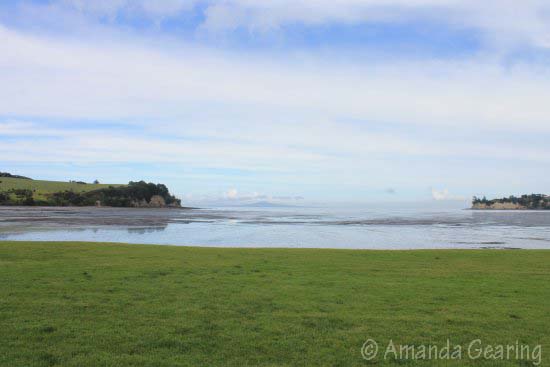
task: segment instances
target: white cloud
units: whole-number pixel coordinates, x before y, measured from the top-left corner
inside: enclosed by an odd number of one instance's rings
[[[201,14],[192,14],[205,19],[198,28],[212,32],[227,32],[241,27],[251,32],[276,31],[287,25],[300,24],[311,26],[333,24],[364,24],[376,22],[384,22],[389,24],[418,22],[422,23],[431,22],[442,27],[450,27],[474,32],[479,39],[486,41],[488,45],[507,48],[522,45],[546,48],[550,48],[550,3],[546,0],[397,0],[268,0],[262,1],[250,0],[95,0],[54,0],[52,8],[93,18],[105,18],[114,23],[119,15],[129,18],[138,16],[150,19],[156,23],[190,12],[205,11]],[[197,10],[196,4],[201,4],[201,10]],[[43,7],[40,12],[47,12]]]
[[[309,25],[317,25],[330,23],[339,24],[353,24],[378,22],[433,21],[457,28],[476,29],[483,32],[488,41],[500,43],[523,43],[546,48],[550,47],[550,3],[545,0],[527,0],[519,2],[514,0],[355,0],[332,1],[328,0],[307,0],[303,1],[281,0],[262,1],[246,0],[226,0],[224,1],[212,1],[206,11],[206,19],[203,27],[210,30],[218,31],[243,27],[255,31],[264,31],[273,30],[285,25],[299,23]]]
[[[451,195],[447,189],[440,190],[432,189],[432,198],[437,201],[449,200],[462,201],[466,199],[464,197]]]
[[[19,137],[0,143],[2,162],[167,162],[191,167],[226,168],[269,174],[269,181],[285,185],[300,178],[301,183],[345,181],[356,186],[377,185],[382,191],[390,181],[400,193],[407,184],[407,177],[424,177],[417,185],[430,185],[444,169],[454,180],[466,180],[470,172],[452,167],[421,167],[420,161],[454,159],[485,159],[550,163],[550,147],[519,141],[501,140],[495,134],[504,129],[514,133],[530,132],[534,136],[546,136],[550,131],[548,123],[550,88],[548,70],[525,65],[509,71],[487,60],[476,63],[388,63],[381,65],[364,60],[359,63],[333,64],[312,57],[307,64],[266,58],[256,55],[238,55],[188,47],[178,51],[144,47],[134,42],[112,43],[72,42],[28,35],[4,28],[0,28],[0,72],[0,115],[30,116],[23,120],[0,120],[0,136]],[[101,128],[103,120],[124,122],[127,129]],[[493,170],[483,169],[482,177],[503,177],[497,166]],[[399,125],[399,131],[384,131],[387,123]],[[50,123],[59,120],[72,120],[70,127]],[[523,166],[506,164],[511,175]],[[96,129],[88,130],[86,121],[93,121]],[[425,133],[410,134],[408,126]],[[416,164],[400,164],[411,159],[417,159]]]
[[[243,0],[230,0],[228,1],[213,1],[206,11],[206,19],[203,26],[208,29],[215,30],[230,29],[238,27],[244,27],[254,30],[265,31],[275,29],[286,24],[299,23],[310,25],[316,25],[330,23],[355,23],[368,22],[400,18],[404,17],[403,11],[412,11],[419,9],[448,6],[453,1],[443,1],[427,0],[423,1],[379,0],[345,0],[341,1],[319,0],[294,1],[290,0],[255,1]]]
[[[53,4],[69,10],[73,10],[84,14],[96,17],[105,17],[113,21],[120,14],[126,14],[131,16],[142,15],[158,20],[166,17],[175,16],[182,12],[192,9],[197,1],[191,0],[164,0],[160,1],[156,0],[95,0],[91,1],[83,0],[59,0]]]
[[[550,114],[550,67],[528,63],[505,67],[490,57],[458,62],[445,61],[401,62],[385,59],[383,64],[367,59],[340,62],[315,54],[283,59],[268,55],[219,51],[184,44],[173,50],[160,40],[152,47],[135,38],[73,41],[21,32],[0,26],[0,115],[28,117],[0,121],[0,147],[1,162],[106,162],[173,163],[191,167],[248,170],[265,177],[240,177],[237,183],[252,182],[244,191],[263,190],[259,182],[286,187],[291,183],[310,186],[341,183],[359,188],[376,186],[379,193],[391,182],[399,193],[408,188],[411,176],[422,189],[434,182],[453,187],[470,185],[471,172],[476,170],[476,180],[518,182],[548,182],[540,168],[532,169],[533,164],[549,164],[550,148],[545,144],[531,144],[531,137],[547,139],[550,129],[547,118]],[[501,139],[503,130],[509,135],[530,133],[530,139],[514,141]],[[103,121],[127,123],[127,129],[101,128]],[[506,168],[478,163],[488,159],[507,162]],[[193,174],[209,182],[219,179],[215,174]],[[461,159],[465,167],[457,167],[453,159]],[[86,128],[89,121],[93,122],[95,129]],[[60,120],[70,127],[52,123]]]
[[[32,122],[25,121],[11,120],[5,121],[0,121],[0,137],[4,136],[9,137],[60,137],[74,135],[67,131],[63,129],[51,128],[43,127]],[[82,133],[81,129],[78,133]]]
[[[228,199],[237,199],[238,195],[238,191],[234,188],[230,188],[224,195],[224,197]]]
[[[140,46],[132,42],[116,43],[75,43],[26,35],[0,27],[0,52],[7,57],[0,59],[0,78],[3,86],[0,90],[0,115],[32,115],[73,118],[167,118],[174,119],[189,111],[201,109],[207,103],[228,106],[234,111],[284,111],[310,119],[322,116],[329,119],[337,117],[441,126],[550,131],[550,126],[546,123],[550,108],[547,101],[550,97],[549,69],[528,64],[505,68],[494,62],[482,59],[465,62],[399,62],[382,64],[368,60],[332,64],[313,55],[307,62],[285,61],[254,55],[238,55],[188,47],[178,52]]]
[[[303,196],[285,195],[269,195],[256,192],[246,193],[240,193],[236,188],[230,188],[221,195],[212,194],[208,195],[186,195],[185,197],[190,202],[212,205],[236,205],[249,204],[261,202],[287,203],[304,200]]]

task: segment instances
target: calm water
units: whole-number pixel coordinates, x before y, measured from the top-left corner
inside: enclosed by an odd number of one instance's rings
[[[381,249],[462,248],[529,248],[550,249],[550,211],[473,211],[457,209],[368,209],[302,208],[236,208],[189,210],[90,208],[18,208],[0,207],[0,240],[94,241],[232,247],[297,247]]]

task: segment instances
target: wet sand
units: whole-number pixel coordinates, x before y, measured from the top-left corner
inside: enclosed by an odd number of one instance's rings
[[[113,208],[105,207],[100,208],[92,207],[0,207],[0,231],[11,231],[32,227],[53,228],[111,226],[138,227],[153,227],[166,226],[170,223],[180,223],[185,222],[186,213],[190,216],[189,221],[207,221],[213,217],[197,209],[188,208],[168,209]]]

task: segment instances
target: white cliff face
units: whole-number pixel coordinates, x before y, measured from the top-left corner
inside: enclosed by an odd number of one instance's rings
[[[472,209],[485,210],[523,210],[527,209],[526,207],[519,204],[509,203],[494,203],[489,205],[481,203],[477,203],[472,206]]]
[[[167,206],[165,201],[164,198],[158,195],[153,195],[148,203],[145,199],[138,201],[136,200],[132,202],[132,206],[134,207],[151,208],[160,208],[165,207]]]
[[[165,207],[166,205],[164,198],[158,195],[153,195],[155,196],[152,196],[150,201],[149,203],[149,207]]]
[[[133,200],[131,203],[131,207],[140,208],[181,208],[181,204],[177,201],[167,205],[165,200],[162,196],[158,195],[153,195],[148,203],[145,199],[139,200]],[[96,207],[101,207],[103,206],[102,202],[98,200],[95,204]]]

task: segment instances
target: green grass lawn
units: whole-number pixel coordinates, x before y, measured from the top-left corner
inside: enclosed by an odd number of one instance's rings
[[[34,191],[34,199],[45,199],[45,195],[51,193],[64,191],[83,192],[91,191],[112,186],[122,186],[118,184],[80,184],[68,182],[49,181],[39,180],[33,180],[5,177],[0,177],[0,192],[12,189],[29,189]]]
[[[0,242],[0,366],[364,366],[369,365],[470,366],[530,366],[527,361],[469,360],[465,349],[472,340],[481,339],[483,345],[514,344],[542,345],[542,366],[550,364],[550,251],[450,251],[367,251],[299,249],[228,249],[81,243]],[[464,345],[462,361],[411,361],[389,357],[368,362],[362,358],[360,348],[369,337],[375,339],[383,351],[391,338],[396,346],[429,344],[444,347],[448,338],[455,345]]]

